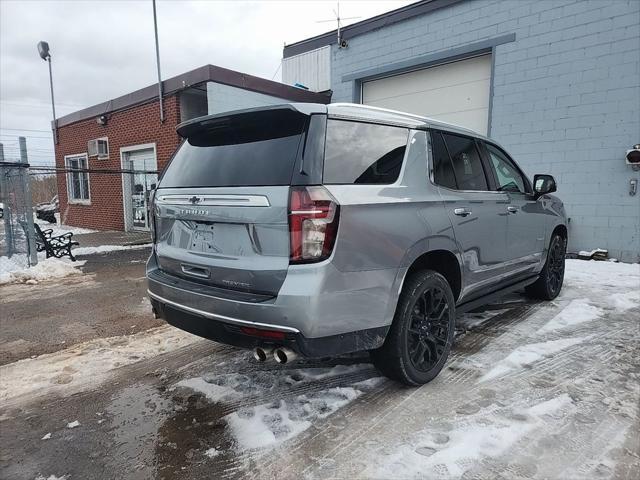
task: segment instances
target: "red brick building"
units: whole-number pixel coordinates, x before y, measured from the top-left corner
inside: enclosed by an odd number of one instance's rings
[[[179,76],[163,81],[163,109],[164,121],[160,121],[160,110],[156,84],[65,116],[58,119],[58,142],[55,148],[61,223],[100,230],[147,230],[146,202],[157,181],[157,172],[163,169],[181,141],[175,130],[180,122],[203,115],[256,106],[289,102],[305,102],[330,103],[330,93],[317,93],[210,65],[208,65]]]

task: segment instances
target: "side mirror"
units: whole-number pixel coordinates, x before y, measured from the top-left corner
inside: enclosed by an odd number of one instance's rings
[[[537,198],[543,195],[551,193],[556,191],[557,189],[556,181],[552,175],[544,174],[538,174],[534,176],[534,193]]]

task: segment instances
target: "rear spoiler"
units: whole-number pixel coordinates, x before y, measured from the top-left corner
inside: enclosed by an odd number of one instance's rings
[[[263,117],[267,120],[271,115],[276,116],[284,114],[288,111],[292,114],[308,115],[315,114],[327,114],[327,105],[310,103],[287,103],[232,111],[199,117],[180,123],[176,128],[177,133],[183,138],[187,138],[197,133],[210,130],[216,130],[230,125],[234,123],[241,123],[248,120]]]

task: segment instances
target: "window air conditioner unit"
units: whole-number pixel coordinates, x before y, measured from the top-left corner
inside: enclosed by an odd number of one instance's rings
[[[96,157],[99,159],[104,159],[108,158],[109,154],[108,145],[108,138],[102,138],[88,141],[87,149],[89,157]]]

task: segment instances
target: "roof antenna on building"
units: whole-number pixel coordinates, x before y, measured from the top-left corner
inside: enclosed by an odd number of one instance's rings
[[[316,21],[316,23],[337,22],[337,44],[339,48],[345,48],[349,45],[346,40],[342,38],[341,25],[341,20],[349,20],[362,18],[358,16],[354,17],[349,17],[341,18],[340,15],[339,0],[337,3],[337,9],[333,9],[333,12],[336,18],[329,20]]]

